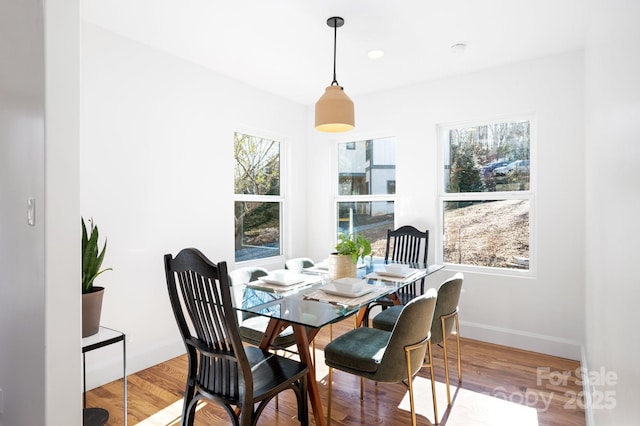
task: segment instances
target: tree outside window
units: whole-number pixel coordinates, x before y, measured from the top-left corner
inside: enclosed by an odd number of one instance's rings
[[[267,139],[234,132],[234,158],[235,162],[234,175],[235,211],[235,262],[259,259],[281,255],[282,251],[281,218],[283,199],[280,188],[281,179],[280,148],[279,142]]]

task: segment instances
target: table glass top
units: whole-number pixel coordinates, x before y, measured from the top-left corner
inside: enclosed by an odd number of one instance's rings
[[[385,263],[383,259],[374,259],[372,263],[367,262],[365,267],[357,268],[358,277],[366,280],[365,286],[373,286],[368,293],[358,297],[343,297],[329,294],[323,291],[330,283],[328,276],[315,268],[310,272],[303,271],[304,277],[304,282],[291,287],[283,286],[281,290],[272,286],[261,286],[259,282],[248,283],[244,285],[232,287],[235,309],[242,311],[267,316],[315,328],[319,328],[347,317],[358,312],[360,308],[381,297],[391,294],[399,288],[421,279],[443,268],[443,265],[408,264],[414,270],[412,274],[404,278],[396,278],[376,273],[383,272]]]

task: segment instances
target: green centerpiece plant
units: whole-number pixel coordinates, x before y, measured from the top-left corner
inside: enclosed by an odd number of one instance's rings
[[[355,265],[360,257],[364,261],[365,257],[371,254],[371,243],[361,234],[353,234],[341,233],[338,237],[338,243],[335,248],[338,255],[349,255]]]
[[[335,248],[336,252],[331,254],[328,259],[329,265],[329,278],[333,280],[344,277],[351,277],[355,278],[357,274],[356,265],[359,259],[364,260],[366,256],[371,255],[371,244],[362,234],[355,234],[341,233],[338,237],[338,242]]]

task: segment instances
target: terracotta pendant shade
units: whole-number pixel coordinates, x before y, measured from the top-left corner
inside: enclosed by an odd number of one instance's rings
[[[344,24],[344,19],[340,17],[332,17],[327,20],[327,25],[334,29],[334,45],[333,68],[333,80],[330,86],[326,87],[325,92],[316,103],[315,108],[315,128],[320,131],[327,132],[343,132],[353,129],[355,124],[354,115],[354,103],[344,91],[343,87],[339,85],[336,76],[336,57],[337,35],[337,28]]]
[[[344,91],[341,86],[334,85],[327,86],[325,92],[316,103],[315,108],[315,126],[317,130],[325,132],[341,132],[353,129],[355,124],[354,115],[354,103]]]

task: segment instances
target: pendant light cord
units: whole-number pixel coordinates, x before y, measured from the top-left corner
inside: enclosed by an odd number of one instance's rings
[[[334,24],[333,22],[334,32],[334,52],[333,73],[333,80],[331,84],[332,87],[335,83],[335,85],[339,86],[339,83],[337,82],[336,75],[336,59],[337,39],[337,18],[334,18]]]

